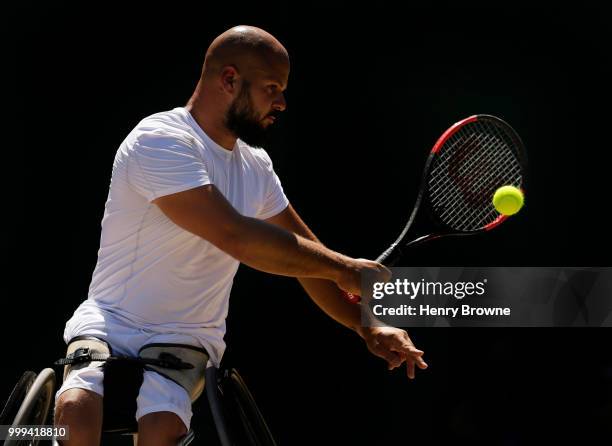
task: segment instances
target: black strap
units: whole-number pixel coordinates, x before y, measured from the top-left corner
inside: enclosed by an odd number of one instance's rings
[[[77,364],[86,362],[97,361],[104,361],[108,362],[117,361],[142,365],[149,364],[171,369],[191,369],[195,366],[183,361],[170,353],[164,352],[160,354],[158,359],[152,358],[139,358],[123,356],[110,356],[106,354],[91,353],[87,347],[77,349],[74,353],[55,361],[55,365]]]
[[[66,357],[55,361],[54,365],[58,365],[77,364],[86,362],[97,361],[104,361],[111,357],[107,354],[95,353],[91,352],[89,347],[83,347],[77,349]]]

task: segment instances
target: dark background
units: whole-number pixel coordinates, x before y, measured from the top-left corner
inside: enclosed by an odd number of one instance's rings
[[[284,42],[292,57],[287,110],[268,149],[290,200],[314,231],[330,247],[353,256],[373,258],[394,239],[412,207],[426,154],[442,131],[452,123],[473,113],[497,114],[513,125],[527,146],[530,170],[526,209],[487,236],[434,242],[415,249],[403,265],[610,266],[608,220],[604,215],[610,200],[609,163],[610,35],[603,10],[474,5],[448,8],[404,8],[379,2],[360,7],[319,2],[309,6],[286,2],[201,4],[197,6],[182,3],[78,4],[56,2],[43,8],[27,3],[6,24],[4,38],[10,45],[8,93],[16,93],[17,103],[9,108],[9,134],[17,139],[5,148],[5,254],[9,267],[5,272],[1,335],[3,339],[1,400],[24,369],[40,370],[64,353],[62,334],[65,322],[86,295],[98,248],[100,226],[115,150],[130,130],[146,115],[185,104],[196,84],[207,45],[220,33],[239,23],[263,27]],[[612,337],[609,329],[409,329],[414,344],[425,350],[431,368],[410,382],[402,371],[387,372],[383,361],[371,356],[360,339],[316,309],[294,279],[275,278],[241,266],[234,286],[227,335],[227,360],[241,369],[280,444],[318,444],[401,445],[425,439],[430,444],[462,443],[504,445],[570,440],[593,445],[612,432]]]

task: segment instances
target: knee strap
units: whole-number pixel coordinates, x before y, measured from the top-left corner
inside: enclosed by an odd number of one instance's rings
[[[191,367],[179,368],[172,368],[164,367],[154,364],[145,364],[144,369],[155,371],[165,377],[177,383],[185,389],[193,402],[200,396],[203,391],[205,384],[205,370],[209,359],[209,355],[205,349],[189,345],[166,343],[154,343],[145,345],[139,350],[139,357],[145,360],[149,359],[170,361],[176,364],[186,364]]]
[[[69,373],[73,370],[77,370],[85,367],[91,364],[97,367],[102,367],[107,358],[112,355],[112,350],[109,344],[103,340],[92,336],[78,336],[70,340],[67,347],[66,358],[56,361],[56,365],[64,365],[64,369],[63,380],[65,381]]]

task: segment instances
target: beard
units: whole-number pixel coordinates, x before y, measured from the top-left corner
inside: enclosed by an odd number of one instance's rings
[[[268,141],[269,133],[266,128],[262,126],[261,121],[254,110],[249,92],[249,83],[244,81],[238,96],[232,103],[226,113],[225,120],[226,127],[236,136],[252,147],[260,147]]]

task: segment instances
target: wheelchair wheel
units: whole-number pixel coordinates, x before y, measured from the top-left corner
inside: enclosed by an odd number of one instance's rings
[[[49,416],[49,410],[54,396],[55,382],[55,374],[54,370],[50,368],[46,368],[36,377],[26,394],[13,420],[8,423],[14,426],[31,425],[44,425]],[[18,441],[12,440],[5,440],[5,446],[24,445],[37,445],[39,441],[27,440]]]
[[[25,371],[14,387],[0,415],[0,425],[7,425],[12,424],[22,403],[35,380],[37,374],[32,371]]]
[[[230,412],[226,418],[231,428],[233,440],[239,440],[238,445],[261,446],[277,446],[268,427],[264,419],[244,381],[235,368],[224,372],[220,387],[226,408]]]

